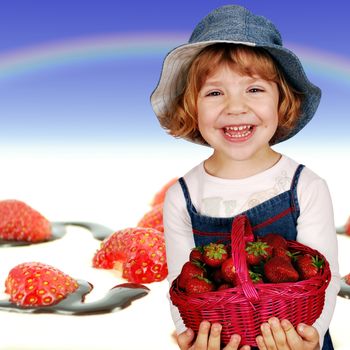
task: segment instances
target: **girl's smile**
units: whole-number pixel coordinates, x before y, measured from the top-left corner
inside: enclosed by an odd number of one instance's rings
[[[199,92],[197,100],[198,122],[198,128],[202,136],[210,146],[214,149],[214,153],[210,159],[211,163],[215,163],[215,169],[224,167],[229,163],[239,161],[241,166],[243,161],[252,168],[263,167],[272,160],[276,158],[275,153],[270,147],[269,142],[276,131],[278,124],[278,110],[279,94],[277,84],[273,82],[265,80],[258,76],[242,75],[227,65],[221,65],[205,81]]]

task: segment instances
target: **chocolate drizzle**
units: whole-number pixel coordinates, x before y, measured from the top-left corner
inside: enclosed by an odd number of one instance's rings
[[[77,290],[66,297],[57,304],[49,306],[31,307],[27,307],[25,308],[12,303],[8,300],[0,300],[0,311],[11,311],[25,313],[53,313],[75,315],[84,315],[100,313],[107,313],[112,311],[117,308],[123,309],[130,305],[132,301],[140,298],[148,294],[150,290],[145,285],[130,283],[126,283],[117,285],[108,291],[104,297],[96,301],[85,303],[85,297],[93,288],[92,284],[84,280],[77,280],[79,286]]]

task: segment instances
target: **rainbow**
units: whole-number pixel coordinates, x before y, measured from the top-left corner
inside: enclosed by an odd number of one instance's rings
[[[63,66],[80,64],[84,62],[95,62],[107,60],[120,60],[132,57],[163,57],[170,49],[187,41],[188,33],[136,33],[132,34],[92,36],[48,43],[0,53],[0,81],[27,74],[34,74],[38,71],[56,69]],[[326,52],[291,44],[286,46],[293,50],[301,59],[306,70],[331,80],[350,83],[350,59]]]

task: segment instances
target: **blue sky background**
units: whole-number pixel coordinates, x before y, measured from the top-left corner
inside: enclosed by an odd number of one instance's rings
[[[211,10],[228,2],[215,0],[201,1],[130,1],[124,2],[108,0],[90,1],[77,0],[73,1],[15,0],[0,2],[0,145],[77,145],[85,144],[152,143],[171,144],[175,142],[160,128],[149,103],[149,95],[157,84],[163,58],[167,51],[187,39],[197,22]],[[323,89],[323,98],[315,119],[294,139],[303,142],[348,146],[348,130],[350,126],[348,107],[350,96],[350,54],[348,17],[350,5],[347,1],[252,1],[235,2],[271,19],[280,30],[286,46],[294,48],[301,58],[312,81]],[[84,50],[77,56],[70,55],[53,57],[50,61],[43,58],[34,64],[27,59],[39,50],[51,52],[46,48],[67,47],[72,41],[77,48],[83,42],[101,42],[109,37],[119,46],[119,51],[93,53]],[[134,44],[133,51],[122,54],[123,38],[129,38]],[[9,56],[20,59],[17,65],[9,66],[9,62],[16,62]]]

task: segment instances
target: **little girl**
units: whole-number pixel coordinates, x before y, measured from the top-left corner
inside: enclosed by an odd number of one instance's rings
[[[273,317],[261,326],[261,335],[256,338],[259,349],[333,349],[328,329],[334,309],[340,281],[337,257],[337,245],[331,200],[326,182],[309,169],[274,150],[271,146],[294,136],[311,120],[318,106],[321,94],[320,89],[309,82],[299,60],[293,53],[282,46],[280,34],[271,22],[263,17],[257,16],[240,6],[224,6],[213,11],[197,25],[188,43],[171,51],[165,59],[160,81],[151,98],[153,108],[162,126],[173,136],[211,147],[213,151],[210,157],[192,169],[168,190],[164,206],[164,223],[170,284],[178,276],[193,247],[222,239],[230,230],[234,216],[244,213],[249,219],[256,237],[272,232],[278,233],[290,240],[296,240],[321,252],[327,259],[331,267],[332,279],[326,291],[325,305],[321,315],[313,325],[299,324],[295,329],[288,320],[280,320]],[[220,349],[220,335],[221,325],[202,321],[196,338],[193,331],[185,327],[176,307],[171,305],[172,316],[178,333],[178,342],[181,349]],[[225,349],[238,349],[240,336],[235,334]],[[240,349],[250,349],[248,345]]]

